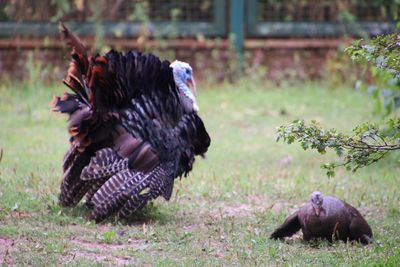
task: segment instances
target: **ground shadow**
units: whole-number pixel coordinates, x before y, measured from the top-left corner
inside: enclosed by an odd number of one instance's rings
[[[134,226],[137,225],[141,225],[144,223],[156,222],[162,225],[170,221],[172,215],[166,210],[156,205],[152,201],[141,210],[136,212],[128,218],[120,218],[116,213],[103,221],[97,224],[110,224],[117,225],[115,224],[130,225]],[[59,212],[55,213],[58,215],[63,215],[63,217],[75,218],[76,219],[81,219],[85,221],[90,221],[91,208],[87,206],[83,203],[81,203],[74,207],[59,207]]]

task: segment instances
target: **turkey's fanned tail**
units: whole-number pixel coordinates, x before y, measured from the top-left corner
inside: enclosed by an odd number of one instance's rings
[[[88,74],[89,70],[89,61],[87,55],[87,50],[86,48],[78,37],[68,30],[62,22],[59,22],[59,28],[60,34],[62,38],[68,46],[72,48],[71,56],[73,60],[71,62],[68,71],[67,75],[63,81],[69,87],[76,93],[80,101],[88,104],[89,90],[86,84],[85,78]]]
[[[86,56],[87,50],[80,39],[67,28],[65,27],[64,23],[60,21],[58,26],[60,34],[61,34],[61,38],[65,41],[68,46],[72,47],[75,51],[77,53],[83,56]]]

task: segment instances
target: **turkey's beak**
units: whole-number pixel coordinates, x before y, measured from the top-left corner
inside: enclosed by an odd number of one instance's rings
[[[187,85],[192,91],[195,96],[197,95],[197,90],[195,81],[193,77],[189,78],[187,80]]]

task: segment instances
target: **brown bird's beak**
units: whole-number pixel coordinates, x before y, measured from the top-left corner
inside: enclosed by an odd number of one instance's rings
[[[197,91],[196,84],[194,78],[188,78],[186,82],[188,87],[190,88],[195,96],[197,95]]]
[[[320,207],[315,207],[314,209],[317,217],[320,215],[321,211],[322,208]]]

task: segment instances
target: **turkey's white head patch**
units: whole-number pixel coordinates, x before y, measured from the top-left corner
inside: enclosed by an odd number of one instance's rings
[[[195,81],[193,75],[193,71],[191,67],[188,63],[176,60],[169,65],[173,70],[174,81],[176,85],[179,89],[185,99],[183,99],[184,104],[188,99],[191,103],[191,107],[195,112],[199,111],[199,107],[198,107],[195,96],[197,91]]]

